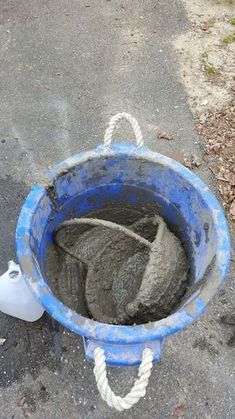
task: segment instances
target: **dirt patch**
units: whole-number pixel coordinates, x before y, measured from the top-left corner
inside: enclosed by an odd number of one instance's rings
[[[235,101],[221,110],[213,112],[208,112],[197,117],[197,124],[198,130],[205,142],[205,153],[207,154],[210,168],[218,182],[218,188],[222,198],[224,207],[227,211],[230,218],[232,229],[235,233],[235,152]]]
[[[196,125],[199,133],[205,141],[205,151],[210,169],[218,182],[218,188],[222,198],[222,203],[229,216],[233,232],[235,231],[235,158],[234,154],[235,146],[235,104],[234,100],[235,88],[235,28],[234,24],[235,0],[197,0],[193,2],[189,0],[183,0],[191,25],[190,30],[178,38],[174,43],[179,55],[180,73],[189,96],[190,105],[196,120]]]
[[[235,65],[234,58],[235,54],[234,29],[233,21],[235,10],[233,1],[222,1],[198,0],[193,2],[190,0],[183,0],[187,12],[191,23],[191,29],[177,39],[174,43],[179,55],[180,69],[181,76],[188,92],[190,105],[194,112],[200,112],[206,109],[216,109],[228,104],[234,94],[235,88]]]

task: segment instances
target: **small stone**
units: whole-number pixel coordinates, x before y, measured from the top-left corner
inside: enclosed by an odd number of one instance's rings
[[[26,399],[25,397],[20,398],[22,399],[17,400],[16,404],[17,404],[18,407],[21,407],[25,405]]]
[[[199,120],[202,125],[205,124],[206,120],[207,122],[208,114],[204,113],[203,112],[200,116]]]
[[[208,99],[207,101],[206,99],[202,101],[200,105],[201,106],[207,106],[208,104]]]

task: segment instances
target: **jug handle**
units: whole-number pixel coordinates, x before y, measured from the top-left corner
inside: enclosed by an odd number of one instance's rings
[[[137,147],[141,147],[145,144],[144,143],[140,127],[138,121],[131,115],[125,112],[123,112],[117,114],[110,119],[109,124],[106,130],[104,137],[104,148],[108,150],[112,142],[112,136],[114,129],[120,120],[125,119],[130,123],[133,129],[135,135]]]
[[[149,348],[145,348],[142,353],[142,361],[139,367],[138,373],[138,377],[129,393],[125,397],[117,396],[111,389],[108,382],[106,368],[106,360],[103,349],[97,346],[94,351],[94,360],[95,362],[94,373],[98,389],[100,393],[102,398],[110,407],[120,411],[127,409],[129,409],[138,402],[141,398],[145,396],[147,387],[153,364],[153,351]]]

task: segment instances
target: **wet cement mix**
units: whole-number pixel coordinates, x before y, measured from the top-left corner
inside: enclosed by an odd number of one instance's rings
[[[53,292],[70,308],[83,315],[104,323],[117,324],[138,324],[161,319],[167,316],[178,306],[187,287],[189,278],[189,271],[187,258],[183,247],[180,241],[170,230],[162,218],[158,214],[144,216],[136,211],[118,210],[106,211],[90,214],[88,218],[74,219],[67,221],[58,227],[54,235],[54,247],[48,250],[47,265],[47,273]]]

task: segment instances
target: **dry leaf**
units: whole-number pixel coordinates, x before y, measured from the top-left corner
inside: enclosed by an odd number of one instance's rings
[[[184,416],[186,412],[186,408],[187,409],[185,404],[183,403],[181,404],[180,404],[177,406],[176,407],[174,410],[173,415],[174,417],[179,418]]]
[[[192,163],[195,167],[199,167],[201,165],[201,161],[200,160],[196,155],[192,155],[191,158]]]
[[[231,216],[235,219],[235,201],[234,199],[230,207],[230,212]]]
[[[205,120],[204,113],[200,121],[200,115],[197,121],[198,122],[197,127],[200,134],[203,138],[205,142],[205,152],[208,157],[208,164],[210,169],[218,181],[218,188],[222,198],[224,207],[228,212],[232,223],[232,228],[235,232],[235,211],[234,207],[235,195],[235,171],[234,173],[235,161],[234,149],[235,147],[235,116],[234,107],[235,102],[231,102],[227,107],[221,110],[213,112],[207,112],[207,121],[203,124]]]
[[[159,134],[159,138],[161,139],[165,139],[170,141],[174,139],[173,135],[164,131],[161,131]]]
[[[232,172],[229,176],[229,179],[228,179],[231,186],[235,186],[235,174],[233,173]]]
[[[201,161],[200,160],[196,155],[192,154],[191,156],[185,156],[184,161],[184,165],[187,167],[192,170],[193,169],[196,167],[199,167],[201,165]]]

